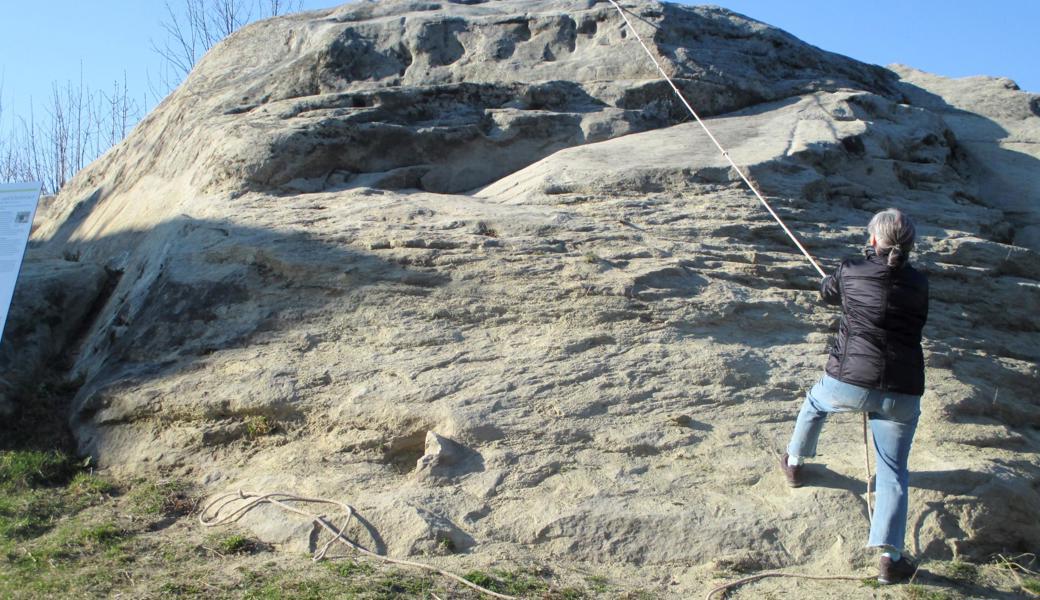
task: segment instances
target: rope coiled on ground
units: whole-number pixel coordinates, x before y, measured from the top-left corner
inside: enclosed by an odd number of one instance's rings
[[[352,520],[356,515],[356,510],[350,505],[339,501],[320,498],[309,498],[281,492],[265,493],[248,492],[240,490],[218,496],[205,505],[199,513],[199,523],[206,527],[214,527],[231,523],[237,521],[253,509],[263,504],[272,504],[282,509],[311,519],[316,524],[334,536],[315,551],[311,559],[316,562],[325,558],[328,551],[334,543],[339,542],[359,553],[387,563],[412,567],[440,574],[465,586],[492,597],[507,600],[517,600],[515,596],[498,593],[467,580],[459,575],[424,563],[388,557],[371,551],[345,537],[344,533]],[[289,504],[289,502],[333,505],[343,510],[344,522],[342,527],[337,528],[323,515],[312,513]]]

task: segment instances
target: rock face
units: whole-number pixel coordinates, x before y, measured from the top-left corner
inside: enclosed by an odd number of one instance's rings
[[[45,260],[28,259],[23,266],[17,288],[3,333],[4,343],[0,347],[0,418],[9,418],[19,403],[19,399],[34,396],[35,388],[46,383],[55,366],[59,372],[68,365],[67,352],[79,343],[83,326],[103,304],[111,281],[104,268],[96,264],[77,264],[78,256],[68,255],[65,259]]]
[[[374,532],[375,546],[396,555],[426,553],[448,568],[494,561],[542,560],[610,569],[635,585],[683,597],[703,588],[714,560],[737,556],[760,567],[800,564],[835,570],[868,564],[858,420],[835,418],[824,431],[814,486],[789,492],[774,467],[805,391],[819,377],[837,315],[818,301],[816,275],[683,111],[611,6],[601,1],[367,2],[262,22],[238,32],[209,53],[187,80],[121,144],[70,182],[37,232],[34,261],[75,253],[84,282],[71,286],[89,311],[66,311],[59,326],[81,386],[70,416],[82,450],[113,469],[131,472],[162,468],[195,478],[214,493],[241,487],[353,501]],[[916,218],[920,237],[913,261],[930,275],[933,292],[926,344],[928,388],[913,457],[909,550],[933,557],[1034,550],[1040,542],[1038,344],[1040,327],[1038,99],[999,79],[951,81],[904,68],[882,69],[819,50],[769,26],[718,8],[636,2],[634,23],[711,127],[829,270],[861,247],[870,215],[892,205]],[[307,526],[258,517],[251,523],[268,542],[305,545]],[[249,424],[260,417],[277,427],[260,437]]]

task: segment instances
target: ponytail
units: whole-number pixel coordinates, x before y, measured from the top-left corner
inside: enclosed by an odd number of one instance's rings
[[[905,258],[902,250],[898,245],[888,249],[887,258],[887,265],[892,268],[899,267],[905,260]]]

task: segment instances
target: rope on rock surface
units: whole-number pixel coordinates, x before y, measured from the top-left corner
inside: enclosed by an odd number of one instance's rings
[[[285,510],[311,519],[314,523],[331,533],[333,537],[315,551],[312,560],[316,562],[324,559],[328,551],[335,542],[339,542],[362,554],[387,563],[412,567],[440,574],[472,589],[492,597],[507,600],[518,600],[515,596],[498,593],[471,582],[458,575],[427,564],[384,556],[371,551],[350,540],[343,535],[347,527],[356,514],[355,508],[345,503],[328,499],[304,497],[278,492],[264,494],[239,490],[221,495],[210,501],[199,513],[199,523],[206,527],[214,527],[234,522],[258,506],[264,504],[273,504]],[[325,516],[309,512],[291,505],[290,502],[333,505],[342,509],[344,513],[344,522],[342,527],[337,529]],[[236,502],[243,502],[235,507]],[[230,512],[222,514],[226,510]]]
[[[660,64],[636,30],[619,4],[614,0],[608,0],[616,9],[656,67],[680,100],[728,162],[775,220],[818,272],[821,277],[826,276],[825,272],[793,233],[780,218],[756,187],[707,127]]]
[[[709,129],[690,104],[653,54],[616,0],[608,0],[614,7],[660,73],[671,87],[675,94],[707,135],[752,192],[817,271],[822,278],[827,275],[818,263],[773,209],[751,180],[744,173]],[[868,510],[868,516],[872,521],[871,486],[871,473],[869,455],[869,447],[867,437],[867,415],[863,412],[863,432],[864,438],[867,491],[866,497]]]
[[[439,574],[486,595],[506,600],[519,600],[514,596],[498,593],[471,582],[456,574],[424,563],[393,558],[375,553],[346,538],[344,532],[356,513],[353,507],[345,503],[328,499],[304,497],[278,492],[264,494],[239,490],[221,495],[212,500],[199,512],[199,523],[206,527],[215,527],[234,522],[258,506],[265,504],[272,504],[282,509],[308,518],[331,534],[332,538],[314,552],[312,561],[322,561],[333,544],[339,542],[359,553],[390,564],[412,567]],[[621,6],[614,0],[609,0],[676,95],[743,181],[821,276],[826,276],[825,272],[773,209],[753,183],[714,136],[665,71],[630,21]],[[707,593],[706,600],[710,600],[716,594],[741,585],[769,577],[783,577],[827,581],[862,581],[862,578],[849,576],[817,576],[767,571],[716,587]],[[344,525],[338,529],[323,515],[312,513],[288,504],[289,502],[327,504],[341,508],[344,513]],[[867,439],[867,418],[864,412],[863,427],[867,480],[867,496],[868,514],[872,519],[869,449]],[[235,507],[235,502],[243,502]]]
[[[821,276],[825,278],[826,274],[818,263],[773,209],[754,184],[732,158],[729,153],[712,133],[678,88],[644,41],[616,0],[608,0],[617,11],[655,66],[679,99],[713,143],[752,192]],[[872,521],[871,474],[868,437],[867,432],[868,427],[867,414],[862,414],[866,482],[866,496],[868,520]],[[852,577],[816,577],[803,575],[779,573],[766,573],[751,577],[717,588],[708,594],[708,600],[717,592],[738,585],[766,577],[795,577],[813,579],[842,580],[859,580]]]

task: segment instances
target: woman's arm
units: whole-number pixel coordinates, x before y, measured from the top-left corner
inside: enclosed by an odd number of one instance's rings
[[[823,300],[829,304],[840,305],[842,300],[841,295],[840,276],[844,262],[836,271],[833,275],[829,275],[824,277],[821,284],[820,293]]]

